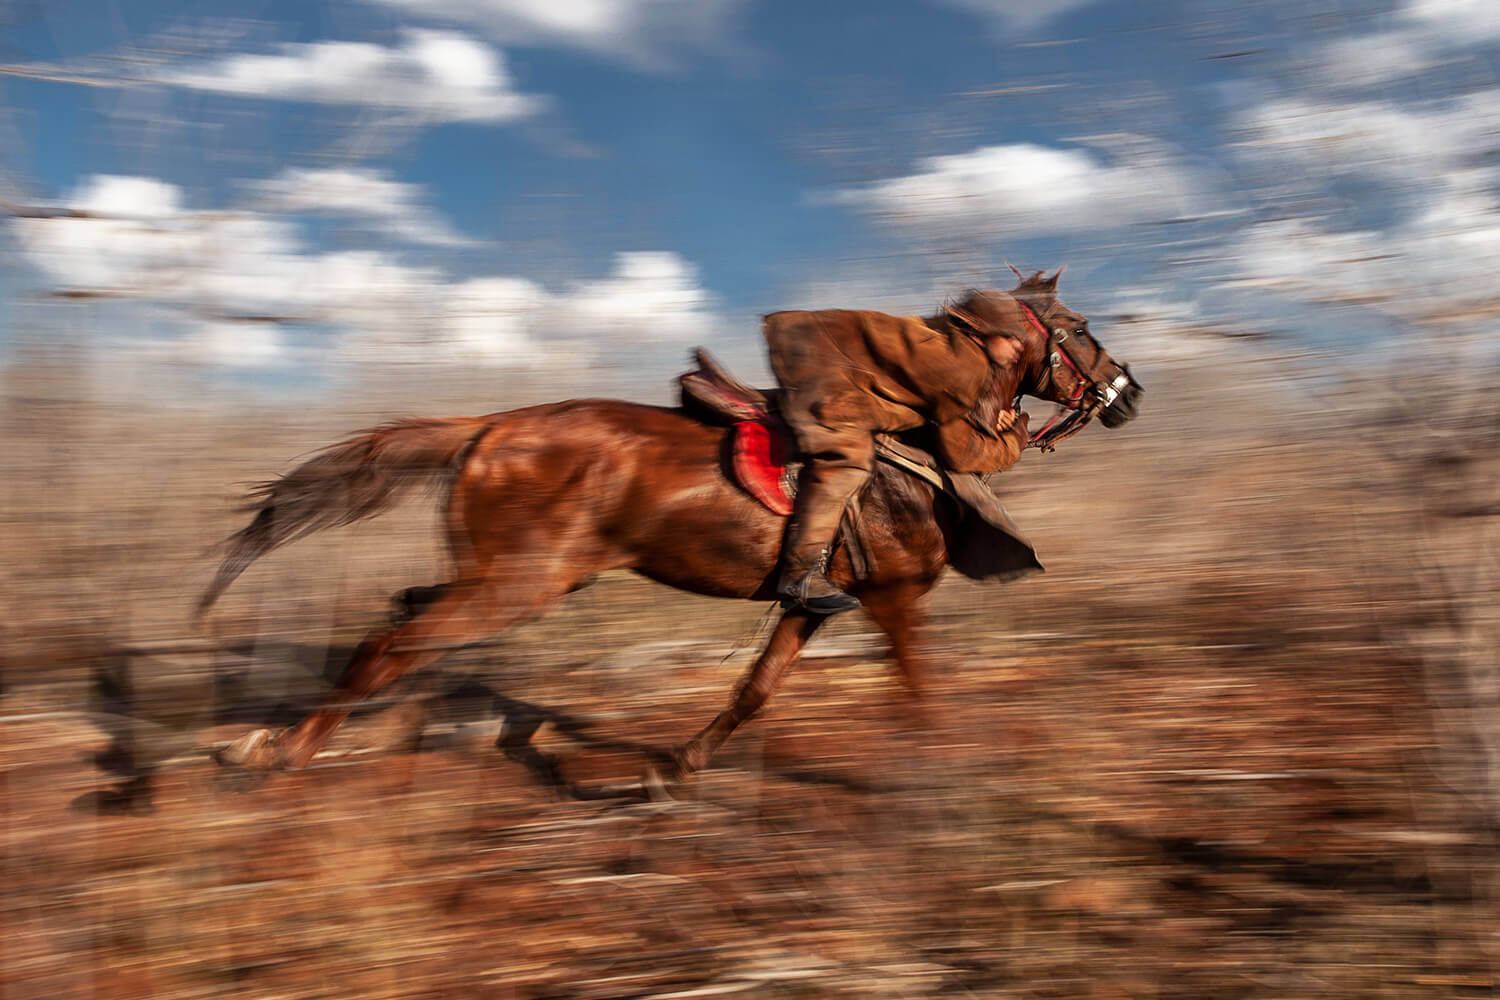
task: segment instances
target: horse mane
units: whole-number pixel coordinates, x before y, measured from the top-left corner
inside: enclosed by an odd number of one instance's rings
[[[1028,277],[1012,266],[1007,265],[1018,278],[1018,284],[1007,294],[1040,312],[1056,300],[1056,288],[1058,280],[1065,269],[1061,267],[1049,277],[1041,270],[1036,271]],[[958,310],[960,314],[971,311],[975,301],[996,293],[992,290],[970,287],[944,300],[941,306],[941,315],[951,315],[953,310]]]

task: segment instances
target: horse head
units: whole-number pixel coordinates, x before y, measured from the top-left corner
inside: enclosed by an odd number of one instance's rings
[[[982,339],[1005,336],[1019,342],[1022,374],[1018,393],[1057,403],[1064,409],[1031,438],[1032,445],[1048,451],[1097,416],[1106,427],[1118,427],[1136,416],[1142,388],[1125,365],[1113,359],[1088,329],[1088,319],[1065,306],[1055,294],[1062,268],[1048,278],[1040,270],[1008,292],[975,289],[947,309],[948,315],[969,327]]]

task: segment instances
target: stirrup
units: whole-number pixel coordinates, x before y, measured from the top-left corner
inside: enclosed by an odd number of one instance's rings
[[[815,598],[798,599],[794,601],[788,598],[789,602],[818,615],[829,616],[861,608],[862,604],[858,599],[842,591],[838,591],[834,594]]]
[[[860,608],[861,604],[859,600],[836,586],[818,569],[809,571],[794,583],[779,590],[785,607],[799,607],[816,614],[828,616]],[[821,582],[828,592],[815,595],[810,593],[813,586]]]

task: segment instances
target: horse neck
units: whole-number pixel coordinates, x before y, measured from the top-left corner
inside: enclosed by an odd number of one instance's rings
[[[1029,341],[1026,352],[1022,359],[1013,366],[1007,384],[1009,391],[1008,399],[1014,399],[1020,395],[1037,396],[1040,391],[1047,376],[1048,366],[1047,361],[1048,353],[1044,347],[1037,355]]]
[[[1025,325],[1022,335],[1022,342],[1025,346],[1021,359],[1015,365],[1016,372],[1014,381],[1015,395],[1023,394],[1037,396],[1049,377],[1051,346],[1045,327],[1045,304],[1022,300],[1018,297],[1016,301],[1030,308],[1043,328],[1038,330],[1028,317],[1023,317]]]
[[[1049,351],[1047,343],[1038,340],[1037,332],[1019,307],[1023,303],[1040,319],[1048,309],[1048,304],[1034,299],[1024,299],[1013,292],[1007,294],[1018,304],[1020,329],[1015,331],[1025,346],[1022,357],[1015,364],[1002,367],[991,364],[994,374],[991,383],[992,391],[1001,395],[1006,404],[1022,393],[1031,394],[1043,384],[1046,376]],[[970,336],[969,332],[955,326],[947,313],[943,312],[922,319],[928,327],[950,336]]]
[[[1045,355],[1040,358],[1032,357],[1032,348],[1028,342],[1025,353],[1014,363],[1005,367],[996,366],[994,383],[998,391],[1002,392],[1006,403],[1022,394],[1029,394],[1039,386],[1045,366]]]

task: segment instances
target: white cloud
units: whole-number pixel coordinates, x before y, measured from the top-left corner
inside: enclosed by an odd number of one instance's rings
[[[1500,319],[1500,294],[1490,286],[1500,266],[1500,87],[1443,97],[1445,86],[1471,86],[1480,48],[1500,38],[1500,4],[1490,0],[1406,0],[1375,30],[1308,47],[1315,73],[1283,82],[1301,82],[1304,87],[1246,110],[1235,123],[1242,137],[1233,154],[1266,182],[1257,195],[1273,218],[1247,228],[1222,247],[1232,264],[1226,286],[1284,298],[1284,303],[1329,303],[1360,306],[1407,325],[1432,322],[1470,326]],[[1379,87],[1379,98],[1358,98],[1369,87]],[[1458,67],[1453,73],[1431,72],[1445,66]],[[1417,92],[1423,99],[1399,99]]]
[[[1230,284],[1258,287],[1306,301],[1366,306],[1413,322],[1441,321],[1467,315],[1500,315],[1500,295],[1493,287],[1493,276],[1500,267],[1500,206],[1493,200],[1451,213],[1428,213],[1386,230],[1342,229],[1328,219],[1291,219],[1259,224],[1246,231],[1236,243],[1239,278]]]
[[[1492,310],[1500,296],[1490,287],[1500,261],[1500,89],[1454,99],[1403,105],[1389,101],[1337,102],[1308,99],[1276,101],[1251,110],[1242,122],[1253,140],[1242,148],[1241,156],[1283,179],[1287,201],[1312,197],[1328,207],[1326,217],[1286,219],[1254,226],[1237,243],[1240,281],[1269,287],[1306,300],[1364,302],[1389,313],[1415,320]],[[1330,181],[1354,180],[1374,189],[1350,204],[1335,195]],[[1359,205],[1379,206],[1360,223]]]
[[[1408,0],[1382,30],[1340,38],[1317,47],[1314,58],[1319,75],[1328,86],[1340,89],[1385,87],[1418,75],[1479,46],[1500,39],[1500,4],[1492,0]]]
[[[1453,42],[1467,44],[1500,38],[1500,5],[1491,0],[1410,0],[1401,12],[1402,19],[1414,24],[1431,27]]]
[[[710,45],[719,39],[742,0],[371,0],[407,14],[465,24],[506,45],[541,45],[571,47],[619,58],[641,66],[659,65],[672,49]]]
[[[1181,289],[1150,285],[1116,287],[1110,292],[1111,312],[1121,316],[1119,322],[1110,322],[1107,327],[1108,346],[1116,357],[1148,359],[1156,363],[1217,355],[1222,356],[1224,340],[1203,335],[1214,325],[1197,302],[1183,297]]]
[[[179,268],[193,246],[193,234],[180,224],[180,193],[176,187],[149,178],[96,175],[83,184],[67,204],[88,217],[73,219],[21,218],[11,223],[30,260],[53,282],[67,290],[126,294],[148,282],[171,286],[180,280]]]
[[[1378,31],[1338,39],[1314,50],[1320,72],[1301,95],[1262,103],[1243,114],[1237,124],[1248,139],[1237,148],[1239,157],[1273,179],[1269,194],[1280,204],[1308,205],[1298,217],[1263,223],[1249,229],[1233,248],[1239,263],[1237,283],[1272,289],[1303,300],[1361,302],[1410,321],[1492,310],[1500,296],[1488,287],[1500,263],[1500,87],[1436,100],[1350,99],[1362,87],[1380,86],[1385,94],[1416,75],[1500,39],[1500,4],[1490,0],[1406,0]],[[1435,81],[1425,88],[1429,94],[1442,85]]]
[[[545,341],[537,338],[551,298],[542,286],[526,279],[513,277],[488,277],[468,280],[454,285],[444,299],[440,338],[441,348],[452,353],[489,362],[531,367],[544,363],[549,352]]]
[[[152,178],[110,175],[95,175],[74,195],[73,206],[81,211],[124,218],[159,219],[177,214],[180,210],[181,200],[179,190],[174,186]]]
[[[185,344],[187,354],[214,366],[241,369],[253,369],[273,367],[281,363],[289,349],[280,330],[273,325],[220,322],[203,322]]]
[[[1177,218],[1192,213],[1198,200],[1197,186],[1190,174],[1159,151],[1140,149],[1127,151],[1108,164],[1088,151],[1016,144],[982,147],[971,152],[923,159],[916,173],[838,192],[834,200],[875,212],[891,221],[927,227],[958,228],[1015,236],[1104,229]]]
[[[1380,301],[1390,296],[1400,284],[1390,245],[1378,232],[1366,230],[1337,231],[1326,228],[1313,219],[1286,219],[1254,225],[1242,233],[1236,244],[1239,268],[1238,283],[1243,286],[1271,288],[1295,297],[1315,301]]]
[[[1500,149],[1500,87],[1449,100],[1401,104],[1391,101],[1343,101],[1296,99],[1268,102],[1248,111],[1239,122],[1252,140],[1241,151],[1249,159],[1270,157],[1272,163],[1288,161],[1317,172],[1314,182],[1333,176],[1356,176],[1405,186],[1418,201],[1442,192],[1494,186],[1500,179],[1500,168],[1491,165]]]
[[[80,218],[21,218],[11,222],[25,254],[58,291],[94,297],[123,297],[169,303],[204,316],[272,316],[313,321],[359,313],[379,317],[391,304],[391,289],[402,302],[410,299],[410,290],[435,280],[437,271],[407,267],[378,252],[310,253],[291,224],[273,217],[247,212],[190,212],[182,209],[180,190],[150,178],[94,176],[63,204],[90,214]]]
[[[174,86],[244,96],[330,104],[376,105],[438,122],[504,122],[532,115],[545,103],[542,98],[516,93],[500,53],[458,33],[411,29],[403,32],[403,42],[395,47],[344,41],[283,44],[275,55],[239,54],[194,66],[163,71],[154,79]]]
[[[696,269],[675,253],[655,251],[619,253],[607,277],[570,282],[561,292],[550,292],[535,282],[516,277],[484,277],[457,283],[444,292],[438,314],[439,342],[444,350],[460,357],[519,366],[536,366],[560,356],[575,360],[639,351],[642,347],[696,343],[710,339],[720,326],[711,295],[699,286]]]
[[[653,345],[675,345],[711,338],[720,325],[710,294],[700,286],[696,269],[677,254],[663,251],[618,254],[607,276],[573,281],[556,292],[518,276],[493,276],[454,281],[437,269],[410,266],[389,253],[376,251],[323,253],[306,246],[290,222],[255,212],[188,212],[180,189],[152,178],[97,176],[87,180],[59,207],[93,214],[13,219],[10,223],[24,255],[55,289],[99,298],[125,298],[160,308],[177,320],[182,351],[208,365],[270,367],[308,361],[286,332],[288,326],[331,328],[340,358],[357,363],[398,360],[521,368],[536,367],[560,358],[623,357]]]
[[[939,0],[946,6],[960,8],[982,16],[997,20],[1002,26],[1023,32],[1028,32],[1072,10],[1090,5],[1097,0],[1052,0],[1048,3],[1038,3],[1031,0]]]
[[[1319,49],[1317,61],[1322,75],[1335,86],[1357,88],[1387,85],[1393,81],[1417,74],[1431,66],[1440,56],[1432,38],[1423,33],[1405,28],[1334,40]]]
[[[1252,109],[1240,122],[1251,135],[1255,150],[1298,161],[1309,167],[1345,174],[1358,172],[1390,178],[1410,177],[1414,161],[1438,162],[1463,154],[1443,141],[1433,141],[1438,134],[1454,139],[1452,132],[1469,128],[1459,113],[1444,108],[1423,112],[1385,101],[1339,103],[1302,98],[1270,102]]]
[[[332,215],[362,219],[409,242],[452,247],[472,245],[472,241],[453,231],[447,223],[422,204],[425,194],[422,187],[393,180],[386,172],[368,169],[316,169],[290,168],[269,179],[255,183],[250,187],[261,197],[264,208],[278,212]]]
[[[585,329],[625,341],[643,341],[655,343],[686,342],[692,338],[705,336],[712,324],[708,315],[709,295],[699,286],[696,270],[677,254],[669,252],[634,252],[617,254],[614,271],[608,278],[571,284],[567,294],[567,309]]]

